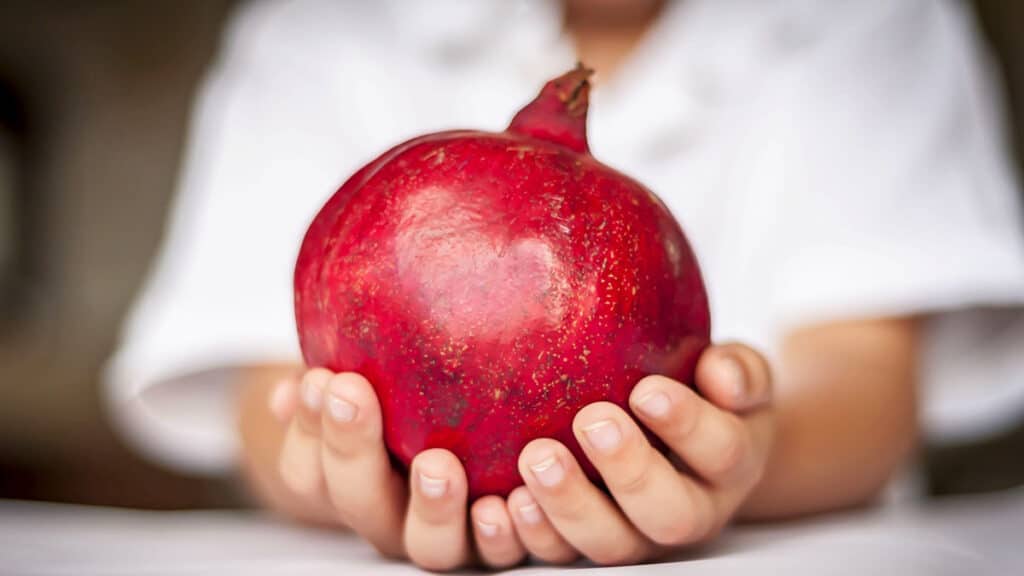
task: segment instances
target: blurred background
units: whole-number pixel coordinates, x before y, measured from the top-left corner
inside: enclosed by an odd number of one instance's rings
[[[233,2],[226,0],[114,0],[87,2],[8,0],[0,4],[0,497],[159,508],[238,505],[245,501],[232,484],[175,475],[145,463],[120,444],[107,422],[98,396],[99,373],[116,340],[118,328],[161,238],[166,210],[175,184],[183,140],[195,88],[218,45],[219,33]],[[1024,483],[1024,422],[1002,436],[972,445],[926,447],[929,492],[936,495],[992,490]],[[988,0],[974,3],[1002,70],[1012,113],[1018,166],[1024,167],[1024,7],[1019,2]]]

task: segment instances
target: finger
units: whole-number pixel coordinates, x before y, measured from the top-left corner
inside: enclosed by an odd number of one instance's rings
[[[552,524],[567,542],[592,561],[604,565],[635,563],[648,557],[653,551],[653,544],[641,535],[610,499],[588,480],[568,449],[558,442],[550,439],[539,439],[531,442],[523,449],[519,461],[519,470],[528,488]]]
[[[324,485],[321,465],[319,425],[319,412],[323,389],[331,375],[329,371],[322,369],[312,369],[305,374],[300,385],[301,403],[285,435],[279,460],[279,471],[286,486],[295,494],[307,499],[322,498]]]
[[[482,563],[491,568],[506,568],[520,563],[525,557],[526,552],[517,536],[504,501],[499,496],[486,496],[476,501],[471,507],[470,514],[473,521],[473,530],[478,556]]]
[[[322,413],[322,466],[328,496],[341,517],[349,526],[372,544],[383,554],[394,557],[405,556],[401,538],[408,496],[404,480],[392,467],[383,441],[381,412],[377,397],[370,383],[360,375],[352,373],[342,373],[332,376],[328,382]]]
[[[696,370],[696,386],[711,402],[720,407],[735,412],[749,411],[766,404],[771,400],[772,389],[772,378],[769,364],[761,354],[749,347],[741,344],[724,344],[708,348],[699,359]]]
[[[340,523],[332,508],[321,500],[309,501],[295,494],[283,481],[278,471],[286,433],[298,401],[297,389],[301,373],[297,369],[294,375],[265,382],[254,382],[239,389],[240,432],[244,437],[244,444],[252,448],[242,453],[239,463],[246,471],[256,495],[267,504],[271,511],[303,523],[336,526]],[[275,408],[282,406],[282,392],[287,413],[274,414]],[[273,420],[263,421],[263,413],[269,413]]]
[[[562,537],[550,522],[529,491],[525,486],[521,486],[510,492],[506,504],[520,541],[529,553],[542,561],[553,564],[565,564],[575,561],[579,556],[578,552]]]
[[[334,373],[322,368],[314,368],[305,373],[299,385],[299,400],[297,409],[295,413],[295,419],[303,430],[315,436],[319,436],[321,425],[321,412],[323,400],[327,385]]]
[[[268,408],[277,421],[283,424],[290,422],[294,415],[298,405],[297,380],[293,378],[284,378],[276,383],[271,389],[268,399]]]
[[[410,503],[405,523],[404,536],[406,551],[410,559],[420,567],[431,570],[451,570],[467,563],[470,556],[466,522],[467,496],[467,482],[463,466],[452,453],[441,449],[431,449],[416,455],[410,467]]]
[[[718,517],[713,494],[693,479],[681,473],[661,454],[653,448],[631,417],[616,405],[608,402],[598,402],[584,407],[574,419],[573,430],[587,457],[598,471],[615,500],[634,526],[647,537],[658,544],[673,546],[697,542],[709,535],[716,527]]]
[[[648,376],[641,380],[630,394],[630,405],[637,417],[698,475],[705,480],[717,486],[731,486],[744,483],[751,483],[757,481],[759,462],[750,430],[742,418],[719,408],[702,398],[690,388],[678,382],[662,376]]]

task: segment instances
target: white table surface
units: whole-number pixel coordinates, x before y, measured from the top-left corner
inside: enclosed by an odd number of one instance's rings
[[[59,575],[100,574],[144,576],[162,574],[274,575],[423,574],[408,565],[381,561],[370,548],[353,536],[292,526],[255,512],[227,511],[157,512],[0,500],[0,575]],[[916,508],[876,509],[790,523],[733,528],[715,545],[660,564],[604,569],[583,565],[569,569],[540,566],[523,567],[507,573],[518,574],[680,574],[700,576],[802,575],[1009,576],[1024,574],[1024,488],[999,494],[948,500]]]

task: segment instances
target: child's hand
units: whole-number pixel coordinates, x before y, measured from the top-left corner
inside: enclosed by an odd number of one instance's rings
[[[474,551],[469,541],[471,532],[497,533],[478,549],[481,561],[496,568],[518,562],[524,556],[501,498],[480,499],[473,512],[500,513],[495,524],[488,522],[472,531],[467,528],[467,480],[459,460],[447,450],[433,449],[418,454],[411,464],[409,482],[393,469],[383,442],[380,407],[372,386],[363,377],[352,373],[333,374],[325,369],[308,370],[299,385],[284,383],[272,393],[271,408],[278,418],[291,420],[280,455],[279,468],[284,483],[309,506],[331,511],[386,556],[410,559],[419,566],[439,571],[468,564]]]
[[[425,450],[414,458],[408,483],[392,469],[383,441],[380,408],[371,385],[359,375],[314,369],[307,372],[298,386],[284,384],[275,391],[271,404],[276,416],[290,421],[280,459],[280,472],[285,483],[311,507],[330,510],[387,556],[408,558],[423,568],[442,570],[464,566],[475,558],[490,567],[506,567],[520,562],[528,552],[547,562],[564,563],[583,555],[600,564],[630,563],[650,559],[673,547],[699,542],[713,536],[729,519],[758,480],[771,442],[770,377],[765,361],[750,348],[732,345],[709,348],[698,363],[697,384],[709,402],[678,382],[662,377],[647,377],[638,384],[630,398],[633,410],[645,425],[658,435],[691,473],[680,473],[671,462],[652,448],[631,418],[617,406],[600,401],[581,410],[573,423],[577,437],[614,496],[614,501],[588,481],[566,447],[551,439],[532,441],[520,455],[520,471],[528,486],[515,489],[506,501],[494,495],[478,499],[471,508],[472,527],[467,527],[467,488],[464,470],[455,455],[440,449]]]
[[[630,405],[637,418],[666,444],[681,466],[654,450],[630,415],[612,403],[600,402],[583,407],[573,422],[575,435],[610,490],[611,498],[589,482],[566,447],[552,439],[538,439],[527,445],[521,453],[518,466],[526,484],[509,494],[508,506],[521,542],[534,555],[552,562],[566,562],[581,554],[599,564],[626,564],[652,559],[668,550],[705,541],[720,532],[761,478],[774,433],[773,413],[770,407],[771,377],[766,360],[754,350],[739,344],[710,347],[700,358],[695,380],[704,397],[678,382],[657,375],[643,379],[630,394]]]

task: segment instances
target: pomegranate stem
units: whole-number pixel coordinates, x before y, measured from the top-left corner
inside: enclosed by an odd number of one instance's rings
[[[536,98],[516,114],[509,126],[508,131],[545,140],[559,144],[579,153],[589,153],[586,135],[586,116],[589,102],[590,78],[594,71],[578,63],[574,69],[548,82]]]

